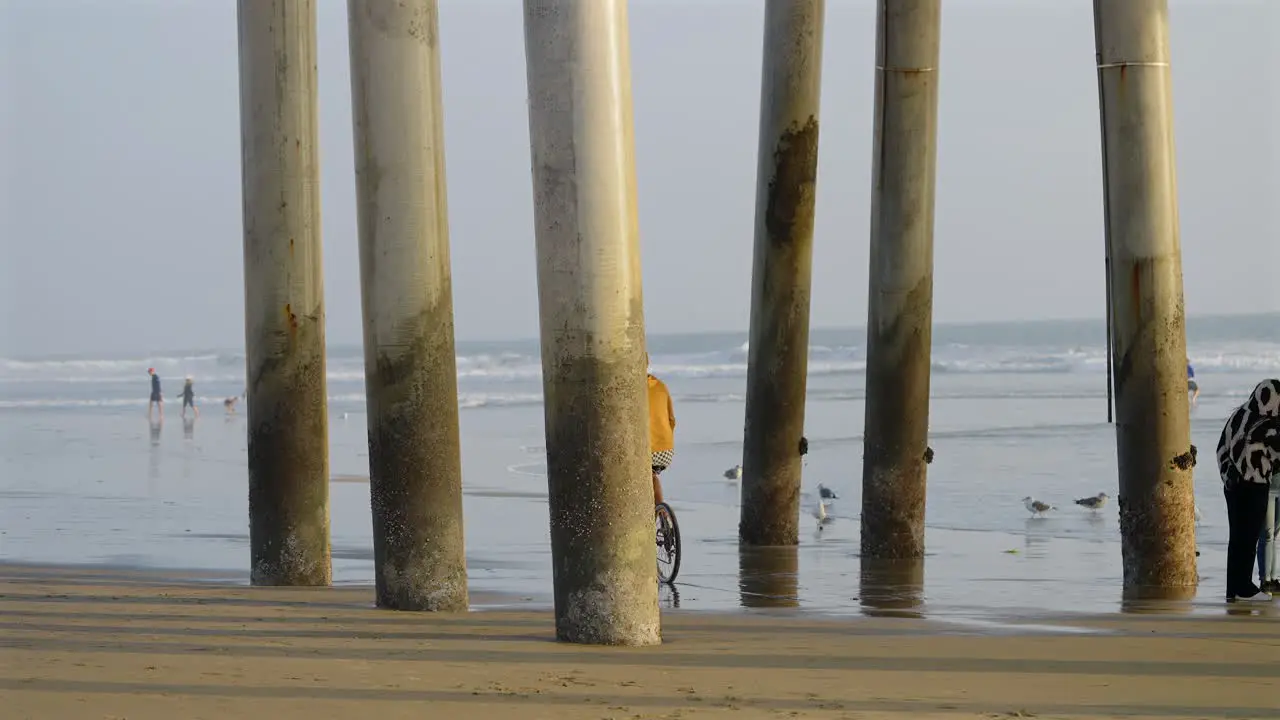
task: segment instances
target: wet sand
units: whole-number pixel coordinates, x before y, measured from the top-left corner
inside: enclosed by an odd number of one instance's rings
[[[811,451],[805,458],[799,545],[789,553],[752,554],[739,552],[740,484],[724,479],[723,470],[741,461],[741,402],[687,402],[680,405],[679,462],[663,476],[667,500],[677,511],[684,548],[678,586],[662,596],[667,609],[717,611],[785,606],[843,616],[866,614],[868,604],[890,604],[931,617],[985,621],[1029,613],[1097,613],[1123,610],[1120,534],[1116,505],[1095,513],[1073,505],[1071,499],[1115,490],[1115,429],[1100,416],[1102,378],[1072,373],[971,375],[942,373],[935,380],[930,439],[938,460],[930,467],[925,568],[869,583],[859,558],[861,495],[861,376],[815,376],[812,383],[849,400],[812,400],[805,413]],[[172,421],[162,430],[145,424],[145,407],[94,412],[60,409],[0,412],[0,435],[10,441],[0,452],[0,563],[88,563],[114,567],[188,570],[246,585],[249,562],[246,417],[207,413],[189,427]],[[469,581],[476,592],[505,593],[549,606],[552,583],[543,409],[536,404],[463,411],[463,501]],[[351,357],[349,388],[337,392],[331,411],[329,504],[334,581],[341,585],[369,585],[375,577],[361,355]],[[1198,467],[1195,480],[1204,520],[1197,528],[1201,582],[1192,612],[1221,613],[1227,531],[1220,482],[1211,464]],[[1199,447],[1213,446],[1233,399],[1221,395],[1203,397],[1192,424]],[[743,390],[740,376],[692,380],[679,392],[708,397],[735,397]],[[819,481],[841,496],[826,509],[833,521],[820,532],[812,516]],[[1045,517],[1030,517],[1020,499],[1028,494],[1060,507]],[[867,585],[897,585],[889,597],[875,597]]]
[[[582,647],[553,642],[552,614],[544,610],[488,610],[455,615],[397,613],[373,609],[371,588],[260,589],[143,571],[0,565],[0,696],[6,718],[273,718],[418,718],[430,716],[474,718],[997,718],[1001,717],[1280,718],[1280,617],[1231,608],[1218,616],[1145,614],[1013,617],[993,629],[911,618],[815,618],[792,611],[764,610],[730,614],[664,610],[664,645],[645,649]],[[476,604],[499,605],[500,598],[480,596]]]

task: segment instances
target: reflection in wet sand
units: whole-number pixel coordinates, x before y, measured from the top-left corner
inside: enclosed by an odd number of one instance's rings
[[[797,546],[767,547],[739,547],[739,588],[741,606],[749,608],[799,607],[798,578],[799,571],[798,552]]]
[[[154,495],[156,491],[156,487],[152,481],[158,481],[160,474],[160,458],[161,454],[160,450],[161,432],[163,425],[163,421],[150,423],[150,447],[148,467],[148,489],[150,494]]]
[[[874,617],[890,617],[923,618],[922,608],[924,600],[924,560],[875,560],[863,558],[860,562],[860,590],[859,601],[863,614]]]
[[[1048,544],[1053,540],[1053,531],[1054,525],[1049,518],[1037,517],[1039,518],[1027,518],[1024,522],[1024,552],[1026,557],[1034,559],[1041,559],[1045,557]]]
[[[1163,615],[1191,613],[1192,603],[1197,594],[1197,587],[1186,587],[1125,587],[1122,591],[1120,609],[1122,613]]]
[[[195,421],[193,417],[183,418],[183,435],[185,440],[192,440],[194,437],[194,433]]]

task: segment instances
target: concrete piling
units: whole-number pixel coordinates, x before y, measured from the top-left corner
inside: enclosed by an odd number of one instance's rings
[[[331,580],[328,504],[329,471],[328,462],[327,398],[317,123],[316,16],[314,0],[239,0],[238,21],[243,208],[251,584],[260,585],[326,586]]]
[[[1167,0],[1094,1],[1094,9],[1104,172],[1104,215],[1111,265],[1114,385],[1124,585],[1135,587],[1191,587],[1197,584],[1191,442],[1186,367],[1186,343],[1176,184]]]
[[[759,138],[750,332],[739,534],[744,545],[797,545],[801,478],[800,440],[803,436],[807,374],[812,250],[819,139],[819,113],[825,0],[770,0],[766,3]]]
[[[626,0],[524,0],[524,20],[535,219],[556,634],[559,640],[586,644],[651,645],[660,643],[653,493],[650,466],[645,349],[635,172],[629,46]]]
[[[458,404],[448,223],[437,0],[348,0],[350,53],[367,404],[376,599],[379,607],[403,610],[462,611],[469,607],[463,526]]]
[[[878,0],[869,292],[861,534],[861,554],[868,559],[923,558],[930,376],[933,274],[933,241],[941,0]]]

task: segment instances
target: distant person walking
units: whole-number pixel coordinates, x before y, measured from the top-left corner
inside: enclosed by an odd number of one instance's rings
[[[149,368],[148,373],[150,376],[151,386],[149,403],[148,408],[148,418],[150,422],[152,415],[153,407],[158,409],[159,418],[163,421],[163,402],[161,386],[161,381],[154,368]]]
[[[1272,476],[1280,467],[1280,379],[1268,379],[1259,383],[1246,401],[1232,412],[1224,425],[1217,447],[1217,460],[1224,487],[1229,526],[1226,575],[1226,598],[1228,602],[1247,602],[1270,601],[1273,597],[1252,582],[1252,571],[1257,547],[1264,528]]]
[[[1194,404],[1197,402],[1199,391],[1199,386],[1195,379],[1195,372],[1193,367],[1188,358],[1187,360],[1188,390],[1191,394],[1191,403]]]
[[[193,380],[192,376],[186,376],[184,385],[181,396],[182,398],[182,406],[181,415],[185,420],[186,414],[186,410],[189,406],[193,411],[195,417],[199,418],[199,411],[194,402],[194,397]]]

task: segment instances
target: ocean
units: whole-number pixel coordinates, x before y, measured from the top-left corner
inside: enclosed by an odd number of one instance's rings
[[[680,518],[685,557],[676,589],[662,591],[665,605],[707,610],[788,606],[828,613],[867,612],[873,604],[975,619],[1008,612],[1107,611],[1121,606],[1119,533],[1114,503],[1096,514],[1073,505],[1074,498],[1117,490],[1114,428],[1106,422],[1105,329],[1099,321],[938,325],[934,332],[930,443],[937,455],[930,468],[924,572],[886,590],[860,575],[858,544],[865,358],[863,329],[815,329],[811,335],[801,546],[793,553],[739,556],[736,538],[739,489],[722,472],[741,461],[747,348],[745,331],[653,336],[648,341],[654,371],[672,391],[678,422],[675,463],[664,476],[664,491]],[[248,544],[245,415],[225,416],[220,401],[245,389],[242,349],[197,349],[128,358],[89,353],[80,356],[0,358],[0,562],[80,564],[191,571],[204,578],[247,582]],[[551,581],[539,357],[536,340],[458,342],[465,523],[472,588],[514,602],[550,604]],[[335,583],[364,585],[373,581],[362,355],[359,347],[332,346],[329,352],[331,515]],[[1193,443],[1212,449],[1224,418],[1262,378],[1280,375],[1280,315],[1189,319],[1188,349],[1202,393],[1192,411]],[[1202,587],[1193,608],[1218,604],[1222,593],[1227,521],[1216,470],[1206,462],[1195,470]],[[154,367],[164,382],[167,420],[158,430],[147,423],[148,367]],[[840,494],[829,510],[836,519],[820,533],[810,515],[819,481]],[[201,418],[181,421],[177,399],[184,375],[193,375]],[[1057,506],[1044,518],[1031,518],[1020,500],[1029,495]]]

